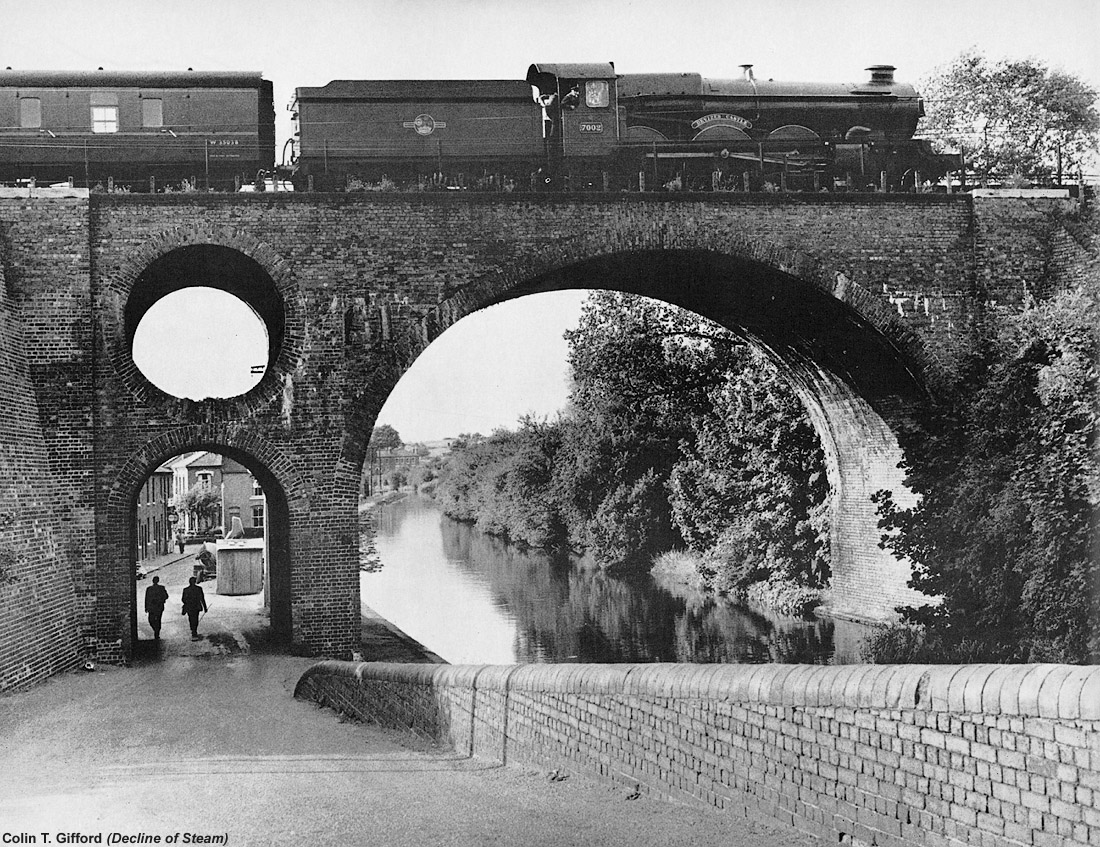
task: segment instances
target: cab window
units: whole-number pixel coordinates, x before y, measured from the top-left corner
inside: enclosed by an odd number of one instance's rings
[[[605,80],[590,80],[585,82],[585,101],[587,106],[591,108],[604,108],[609,106],[609,83]]]

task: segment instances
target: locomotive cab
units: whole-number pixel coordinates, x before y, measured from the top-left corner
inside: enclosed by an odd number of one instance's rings
[[[559,64],[531,64],[525,81],[532,86],[534,99],[543,109],[543,133],[546,161],[540,180],[545,188],[554,185],[569,189],[606,189],[608,167],[619,140],[617,81],[613,63]]]

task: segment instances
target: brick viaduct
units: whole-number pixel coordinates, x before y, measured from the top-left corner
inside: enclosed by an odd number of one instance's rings
[[[388,392],[430,339],[471,311],[524,294],[563,288],[611,288],[655,296],[710,317],[770,352],[808,407],[825,446],[833,489],[834,611],[878,619],[915,597],[906,586],[908,569],[877,548],[878,532],[869,495],[879,488],[901,489],[896,432],[945,380],[984,308],[1016,304],[1072,277],[1086,256],[1071,234],[1071,201],[950,196],[482,196],[263,194],[2,198],[0,206],[0,689],[38,679],[90,655],[109,662],[129,657],[134,636],[133,519],[135,498],[146,476],[167,457],[205,447],[234,457],[251,469],[269,495],[272,627],[312,654],[347,657],[356,646],[359,628],[356,498],[366,439]],[[146,381],[129,353],[137,322],[158,297],[199,281],[237,293],[266,321],[272,343],[267,371],[259,385],[240,397],[196,402],[170,397]]]

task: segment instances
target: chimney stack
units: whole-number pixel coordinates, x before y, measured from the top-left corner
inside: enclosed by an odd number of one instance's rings
[[[886,85],[890,85],[894,84],[894,76],[895,66],[882,64],[870,66],[866,70],[871,72],[870,84]]]

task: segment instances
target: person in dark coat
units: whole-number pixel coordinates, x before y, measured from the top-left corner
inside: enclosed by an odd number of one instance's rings
[[[153,576],[151,585],[146,589],[144,604],[150,625],[153,630],[155,640],[159,640],[163,611],[169,595],[163,585],[159,585],[159,576]]]
[[[182,591],[182,601],[183,605],[182,612],[188,616],[191,630],[192,640],[198,640],[197,626],[201,612],[207,612],[207,606],[203,590],[197,583],[197,579],[193,575],[189,580],[189,585]]]

